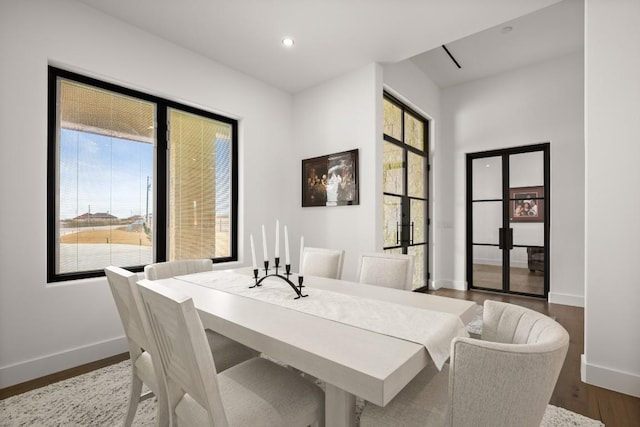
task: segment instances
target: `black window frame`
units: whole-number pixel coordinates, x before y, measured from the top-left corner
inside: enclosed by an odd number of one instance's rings
[[[57,282],[105,276],[103,269],[69,273],[56,273],[56,254],[57,244],[56,225],[58,213],[56,207],[57,196],[56,191],[57,184],[56,180],[58,165],[57,152],[58,148],[57,127],[57,79],[61,78],[92,86],[127,96],[154,103],[156,107],[157,143],[154,174],[155,182],[153,199],[154,203],[154,235],[153,252],[154,262],[166,261],[168,257],[168,178],[169,137],[168,126],[168,110],[171,108],[228,124],[232,127],[230,210],[230,256],[213,258],[214,263],[234,262],[238,259],[238,120],[150,94],[49,65],[48,68],[47,185],[47,283]],[[125,266],[129,271],[142,272],[145,265]]]

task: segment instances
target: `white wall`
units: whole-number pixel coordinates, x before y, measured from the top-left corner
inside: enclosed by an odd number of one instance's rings
[[[342,277],[355,280],[359,254],[376,250],[382,232],[380,216],[376,207],[379,196],[378,186],[379,176],[377,170],[379,151],[377,135],[381,135],[382,87],[382,71],[379,65],[371,64],[318,86],[296,94],[293,103],[293,135],[295,159],[305,159],[359,148],[359,205],[328,207],[301,207],[301,161],[297,160],[297,188],[292,199],[298,204],[295,213],[301,219],[301,230],[305,238],[305,246],[343,249],[346,251]]]
[[[444,218],[452,218],[453,228],[451,244],[453,248],[451,261],[441,276],[449,281],[446,286],[465,289],[465,232],[466,174],[465,153],[547,142],[551,142],[551,172],[550,291],[549,298],[551,302],[582,306],[584,293],[584,226],[583,173],[584,169],[583,100],[583,54],[577,53],[565,57],[442,90],[442,142],[440,146],[451,159],[440,192]]]
[[[54,284],[46,284],[47,130],[47,65],[52,64],[240,119],[240,264],[246,257],[248,233],[259,235],[261,222],[290,224],[293,235],[298,227],[294,199],[289,194],[298,194],[290,172],[299,166],[291,154],[291,96],[230,69],[145,33],[78,3],[66,0],[16,1],[3,0],[0,6],[0,51],[3,57],[0,72],[0,179],[2,202],[0,213],[0,388],[126,351],[122,328],[105,278]],[[269,239],[273,238],[273,226],[269,226]],[[349,143],[363,144],[353,137]]]
[[[640,281],[638,272],[640,224],[637,214],[640,210],[640,180],[638,132],[638,122],[640,118],[640,57],[634,47],[640,39],[640,27],[636,24],[640,13],[640,2],[633,0],[606,2],[602,0],[586,0],[585,48],[586,62],[586,239],[585,345],[582,369],[582,381],[640,397]]]

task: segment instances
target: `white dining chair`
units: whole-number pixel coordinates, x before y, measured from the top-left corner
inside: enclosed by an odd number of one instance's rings
[[[303,258],[301,265],[301,275],[306,276],[313,276],[337,279],[341,279],[345,251],[343,250],[309,247],[305,247],[302,254]]]
[[[213,263],[211,259],[187,259],[185,260],[175,260],[150,264],[145,266],[144,270],[145,278],[151,280],[158,280],[176,276],[209,271],[213,271]]]
[[[147,330],[145,326],[146,318],[136,283],[138,279],[137,274],[115,266],[105,267],[105,271],[114,300],[120,316],[128,343],[131,363],[131,386],[127,411],[124,422],[124,426],[131,426],[136,413],[139,402],[156,394],[158,401],[158,419],[166,421],[163,425],[168,425],[168,407],[166,403],[166,394],[163,387],[160,387],[151,354],[147,351],[149,344],[145,331]],[[153,392],[141,395],[143,383]]]
[[[264,358],[254,358],[232,367],[221,373],[217,373],[215,357],[209,352],[202,323],[194,306],[192,299],[153,281],[143,280],[138,283],[151,329],[151,352],[158,354],[166,381],[170,416],[173,424],[181,426],[262,426],[269,427],[324,426],[324,394],[319,387],[283,367]]]
[[[214,354],[216,359],[216,366],[220,372],[239,363],[259,355],[258,352],[231,339],[219,333],[210,330],[206,330],[207,337],[211,350]],[[211,259],[189,259],[161,262],[147,265],[144,269],[146,279],[151,280],[159,280],[177,276],[209,271],[213,271],[213,264]]]
[[[569,343],[569,335],[563,327],[551,318],[529,309],[511,304],[487,300],[484,305],[483,328],[481,339],[458,337],[451,342],[451,362],[439,373],[431,364],[413,380],[384,408],[366,402],[361,416],[361,427],[404,426],[446,426],[539,427],[565,359]]]
[[[366,253],[362,253],[360,258],[358,272],[358,282],[373,285],[408,290],[412,290],[414,268],[415,258],[413,254]]]

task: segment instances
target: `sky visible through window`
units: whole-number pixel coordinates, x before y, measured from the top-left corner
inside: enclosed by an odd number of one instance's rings
[[[126,218],[136,215],[145,216],[148,202],[149,212],[152,212],[153,201],[151,188],[147,191],[147,176],[153,182],[153,144],[122,139],[74,130],[61,129],[60,158],[60,219],[71,219],[88,212],[95,213],[109,213],[119,218]]]
[[[145,216],[147,212],[147,196],[149,213],[153,212],[153,188],[147,193],[147,176],[153,184],[153,144],[129,140],[69,129],[61,129],[60,156],[60,208],[59,218],[63,220],[72,219],[85,213],[109,213],[119,218],[127,218],[138,215]],[[216,214],[221,215],[230,215],[230,141],[219,139],[216,143]]]

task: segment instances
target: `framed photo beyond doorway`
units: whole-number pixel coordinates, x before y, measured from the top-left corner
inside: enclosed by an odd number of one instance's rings
[[[513,222],[544,222],[544,186],[536,186],[534,187],[526,187],[510,188],[510,220]]]

